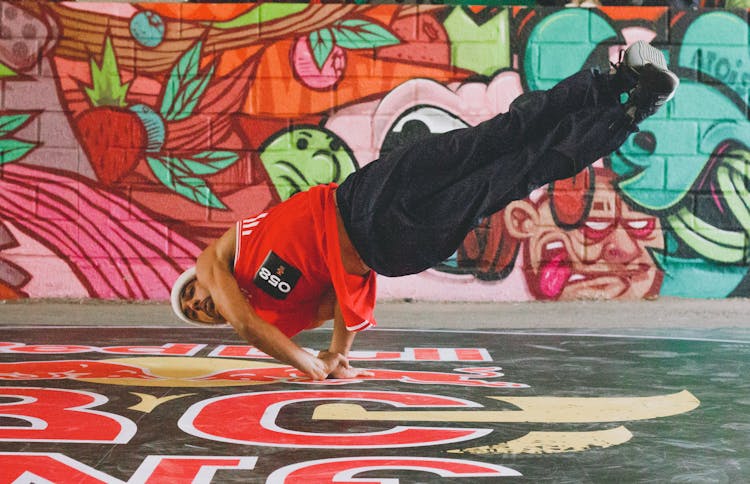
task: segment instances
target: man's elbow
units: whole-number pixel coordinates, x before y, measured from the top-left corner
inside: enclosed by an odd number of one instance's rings
[[[256,333],[250,330],[247,325],[240,323],[231,322],[231,324],[237,334],[250,345],[257,347],[259,343],[261,343],[260,339]]]
[[[196,277],[201,283],[208,287],[212,287],[217,280],[221,278],[219,276],[220,271],[227,269],[226,265],[215,256],[215,252],[210,250],[210,247],[198,256],[196,263]]]

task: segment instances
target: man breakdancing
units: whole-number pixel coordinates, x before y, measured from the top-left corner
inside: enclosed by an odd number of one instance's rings
[[[375,274],[394,277],[420,272],[450,257],[477,221],[504,208],[511,201],[525,198],[536,188],[556,180],[572,177],[589,164],[617,149],[645,118],[651,115],[673,95],[680,81],[667,69],[663,54],[643,41],[628,47],[620,63],[607,75],[591,69],[576,73],[547,91],[534,91],[519,96],[506,112],[473,127],[433,135],[394,150],[349,176],[339,187],[332,184],[314,187],[285,201],[266,212],[239,221],[200,255],[195,266],[182,274],[172,289],[172,307],[179,318],[187,322],[205,324],[231,324],[239,335],[260,350],[316,379],[357,377],[368,373],[350,366],[347,357],[356,333],[374,324]],[[330,319],[335,320],[330,347],[316,356],[301,349],[290,339],[295,333],[316,327]],[[624,105],[619,98],[624,92],[629,95]]]

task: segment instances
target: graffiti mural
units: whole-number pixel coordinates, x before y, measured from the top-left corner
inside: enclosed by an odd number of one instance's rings
[[[203,4],[0,1],[0,298],[77,297],[165,300],[172,282],[207,244],[235,220],[262,211],[314,185],[341,181],[388,150],[426,135],[474,125],[508,109],[511,102],[525,91],[548,88],[581,68],[609,66],[632,41],[648,40],[663,50],[682,83],[678,95],[619,150],[576,178],[542,188],[477,225],[454,256],[420,275],[379,281],[381,297],[462,300],[553,300],[582,298],[725,297],[750,295],[748,236],[750,230],[748,94],[750,59],[747,10],[709,8],[684,12],[663,7],[546,8],[346,2],[314,4],[276,3]]]

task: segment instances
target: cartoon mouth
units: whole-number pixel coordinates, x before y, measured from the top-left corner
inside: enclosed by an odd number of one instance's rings
[[[574,271],[565,245],[560,241],[556,241],[546,244],[541,258],[546,261],[541,267],[539,281],[539,291],[546,297],[552,299],[558,298],[566,287],[574,284],[579,285],[584,285],[593,290],[597,288],[603,289],[612,285],[621,286],[623,290],[630,286],[633,280],[644,277],[650,268],[647,264],[640,263],[629,267],[623,271],[587,272]]]
[[[539,291],[546,297],[552,299],[557,298],[562,292],[568,281],[573,275],[566,248],[561,241],[554,241],[545,245],[542,255],[542,259],[546,262],[541,266],[539,281]]]
[[[320,161],[322,163],[328,163],[332,166],[333,170],[332,176],[332,180],[339,180],[341,176],[342,168],[341,163],[333,152],[326,150],[319,150],[314,153],[313,158]]]

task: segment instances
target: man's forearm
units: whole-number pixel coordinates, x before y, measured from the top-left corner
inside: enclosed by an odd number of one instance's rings
[[[310,355],[292,341],[276,327],[266,322],[255,313],[246,300],[231,272],[220,263],[198,259],[198,278],[208,287],[217,309],[233,327],[240,337],[267,354],[302,371],[307,371]]]
[[[293,342],[284,334],[273,325],[266,323],[250,325],[242,322],[238,323],[231,322],[231,324],[239,336],[253,346],[272,357],[284,363],[289,364],[302,371],[306,371],[307,364],[307,359],[312,356]]]
[[[334,309],[334,327],[331,341],[328,352],[337,353],[348,356],[354,341],[356,333],[348,330],[337,302]]]

